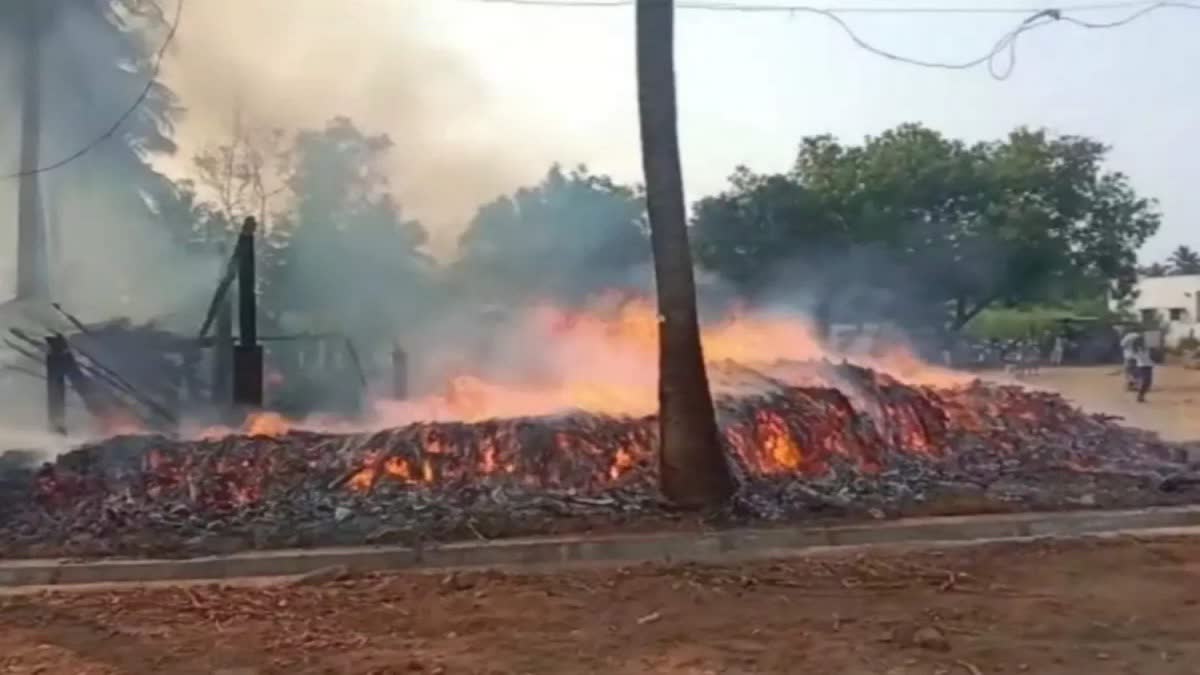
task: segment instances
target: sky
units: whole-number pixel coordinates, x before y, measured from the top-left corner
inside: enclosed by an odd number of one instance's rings
[[[370,131],[388,133],[396,144],[391,180],[404,205],[433,231],[435,250],[448,251],[477,204],[540,178],[551,163],[580,164],[627,181],[640,181],[632,8],[548,7],[485,3],[476,0],[190,0],[164,72],[189,111],[180,129],[184,150],[173,169],[186,172],[188,152],[221,136],[236,105],[269,126],[312,126],[344,113]],[[924,68],[890,61],[859,48],[831,20],[803,13],[678,11],[676,50],[682,156],[689,201],[720,190],[734,167],[742,163],[759,172],[787,170],[802,136],[829,133],[851,143],[903,122],[917,122],[967,140],[997,138],[1020,124],[1094,137],[1112,146],[1110,168],[1127,173],[1141,194],[1159,199],[1164,216],[1163,229],[1143,250],[1143,260],[1161,259],[1180,243],[1200,248],[1199,154],[1193,149],[1200,126],[1200,92],[1193,64],[1200,62],[1200,11],[1167,9],[1114,30],[1086,30],[1061,23],[1021,36],[1013,76],[998,82],[984,68],[962,71]],[[888,51],[926,60],[962,61],[980,55],[1024,17],[1017,15],[850,15],[846,19],[864,39]],[[919,0],[853,0],[856,7],[921,7]],[[1123,17],[1130,10],[1078,14],[1096,23]],[[971,0],[942,0],[938,5],[971,6]]]

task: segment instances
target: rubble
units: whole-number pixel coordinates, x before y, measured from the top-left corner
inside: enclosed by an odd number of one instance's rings
[[[578,412],[549,417],[492,420],[476,423],[423,423],[369,433],[341,434],[279,429],[271,435],[234,435],[208,440],[176,440],[161,436],[127,436],[76,449],[41,467],[7,468],[0,479],[0,549],[7,555],[182,555],[256,548],[420,542],[429,539],[482,538],[605,527],[670,526],[679,519],[657,495],[654,417],[613,417]],[[727,509],[706,516],[708,524],[784,521],[822,517],[886,517],[904,514],[1176,504],[1194,501],[1200,482],[1179,459],[1188,453],[1150,433],[1121,427],[1109,418],[1084,414],[1055,394],[984,383],[939,388],[911,386],[862,367],[823,364],[751,370],[727,364],[717,370],[719,420],[741,490]]]

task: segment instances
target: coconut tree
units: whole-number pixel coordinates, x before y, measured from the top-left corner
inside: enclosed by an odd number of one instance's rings
[[[688,236],[679,154],[673,56],[674,1],[670,0],[638,0],[636,8],[637,71],[642,153],[659,313],[659,384],[661,489],[667,498],[684,507],[700,507],[721,502],[731,495],[734,485],[720,443],[700,339],[693,267]]]
[[[6,100],[17,101],[20,148],[18,163],[0,169],[6,179],[18,181],[18,299],[43,298],[49,294],[48,244],[55,243],[47,232],[44,212],[56,216],[64,194],[87,192],[88,209],[103,208],[126,215],[174,195],[170,182],[152,168],[147,160],[152,153],[173,151],[171,118],[180,111],[169,89],[153,83],[143,100],[112,135],[90,148],[135,101],[152,75],[153,58],[168,26],[158,3],[148,0],[8,0],[0,3],[0,57],[18,64],[17,79],[9,84]],[[51,170],[42,170],[67,158],[86,146],[88,153]]]
[[[1168,264],[1171,269],[1171,273],[1181,275],[1187,275],[1200,274],[1200,253],[1185,245],[1181,245],[1172,252],[1168,259]]]

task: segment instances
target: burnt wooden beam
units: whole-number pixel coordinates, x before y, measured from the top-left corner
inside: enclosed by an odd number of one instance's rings
[[[257,304],[254,236],[257,224],[253,217],[248,217],[244,222],[237,244],[237,263],[239,311],[239,342],[234,352],[233,389],[235,405],[247,408],[261,408],[263,404],[263,348],[258,342],[257,327]]]
[[[47,414],[49,431],[62,435],[67,435],[66,418],[66,402],[67,362],[70,356],[65,340],[60,339],[46,338],[45,363],[47,387]]]
[[[233,397],[234,344],[233,329],[234,318],[232,298],[227,293],[222,297],[217,299],[215,326],[215,334],[211,341],[213,348],[211,390],[212,403],[219,408],[225,408],[232,404]],[[201,338],[202,345],[206,338]]]

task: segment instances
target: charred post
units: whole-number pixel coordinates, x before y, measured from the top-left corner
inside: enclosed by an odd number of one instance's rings
[[[238,258],[237,262],[239,310],[239,343],[234,352],[233,386],[234,404],[246,408],[261,408],[263,403],[263,349],[258,343],[257,322],[257,308],[254,234],[257,224],[253,217],[248,217],[244,222],[237,246]]]
[[[219,409],[226,409],[231,405],[233,398],[232,374],[234,369],[233,305],[231,296],[227,291],[217,301],[214,342],[213,341],[212,382],[211,397],[213,405]]]
[[[66,401],[67,363],[70,356],[64,339],[49,336],[46,340],[46,348],[45,361],[47,385],[47,405],[48,425],[51,432],[62,435],[67,435],[66,420]]]

